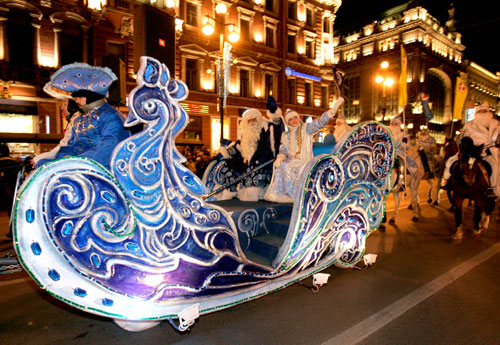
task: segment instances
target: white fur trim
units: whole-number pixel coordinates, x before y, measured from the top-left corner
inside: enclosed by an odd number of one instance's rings
[[[274,156],[276,154],[275,150],[274,139],[275,141],[274,136],[274,128],[275,127],[271,126],[270,131],[270,141],[271,149],[273,153]]]
[[[266,113],[266,114],[269,119],[274,123],[278,123],[280,120],[284,121],[283,118],[282,111],[280,108],[276,108],[278,109],[273,113],[271,113],[268,109]]]
[[[242,201],[258,201],[261,193],[262,188],[260,187],[248,187],[246,188],[239,188],[237,194],[238,199]]]
[[[259,110],[255,109],[256,108],[252,108],[247,110],[243,113],[242,118],[245,120],[256,118],[257,118],[260,120],[262,119],[262,115]]]
[[[300,116],[299,115],[296,111],[289,109],[288,108],[285,114],[285,121],[287,125],[288,123],[288,122],[291,118],[295,116],[300,120]]]
[[[215,195],[215,197],[219,200],[228,200],[233,199],[236,195],[238,193],[234,192],[231,192],[227,189],[226,189],[221,192]],[[219,187],[220,186],[216,187],[219,188]]]

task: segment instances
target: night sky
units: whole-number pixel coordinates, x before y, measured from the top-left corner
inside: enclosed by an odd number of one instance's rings
[[[459,0],[454,2],[456,10],[455,15],[457,31],[462,34],[462,42],[465,46],[464,59],[468,59],[486,68],[493,73],[500,72],[500,0]],[[376,19],[380,19],[380,14],[389,9],[406,2],[399,0],[343,0],[335,21],[335,30],[344,33],[354,32],[363,25],[371,22]],[[443,26],[448,18],[449,1],[443,0],[418,0],[420,5],[428,10],[431,15],[440,21]]]

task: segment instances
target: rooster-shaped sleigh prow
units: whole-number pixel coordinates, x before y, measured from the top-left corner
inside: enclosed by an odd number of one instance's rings
[[[317,157],[307,165],[301,179],[302,190],[294,205],[287,236],[272,264],[264,265],[248,259],[241,247],[237,227],[229,212],[202,199],[207,190],[200,180],[182,164],[186,160],[176,149],[175,138],[186,127],[188,116],[179,103],[187,98],[188,90],[184,82],[173,79],[165,65],[150,57],[142,57],[136,87],[130,94],[129,113],[125,122],[127,126],[142,124],[143,130],[123,141],[113,151],[109,170],[89,159],[76,157],[63,158],[43,165],[27,178],[21,187],[15,203],[14,240],[17,253],[23,266],[40,286],[56,298],[85,311],[113,318],[121,326],[130,330],[145,329],[162,320],[179,319],[179,330],[186,330],[197,316],[230,307],[265,295],[303,279],[333,264],[350,267],[361,259],[367,235],[379,226],[382,217],[385,198],[389,189],[394,152],[390,130],[374,121],[358,125],[330,154]],[[192,316],[187,322],[186,313]]]

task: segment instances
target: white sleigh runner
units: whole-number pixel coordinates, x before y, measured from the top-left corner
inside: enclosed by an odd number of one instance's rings
[[[272,263],[267,265],[250,260],[240,244],[238,228],[231,216],[226,210],[202,199],[207,192],[201,181],[182,164],[185,160],[175,147],[175,138],[187,124],[188,116],[178,103],[187,98],[188,89],[183,82],[172,79],[166,66],[151,57],[142,57],[136,87],[130,94],[130,112],[125,125],[144,124],[144,130],[125,140],[114,150],[109,171],[94,161],[77,157],[65,158],[46,164],[31,174],[21,187],[15,205],[14,238],[16,251],[23,266],[40,286],[56,298],[85,311],[112,318],[121,326],[130,330],[147,329],[162,320],[179,320],[178,329],[186,330],[197,316],[230,307],[265,295],[304,279],[333,264],[350,268],[362,259],[367,236],[379,226],[383,216],[385,199],[390,188],[390,174],[394,159],[393,141],[388,128],[375,122],[364,123],[355,128],[347,139],[336,146],[333,153],[316,157],[304,170],[285,239]]]

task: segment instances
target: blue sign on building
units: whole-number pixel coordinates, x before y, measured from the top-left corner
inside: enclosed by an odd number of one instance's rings
[[[289,67],[288,66],[285,70],[285,73],[287,77],[294,76],[312,80],[319,82],[321,81],[321,77],[314,76],[299,72],[294,70]]]

